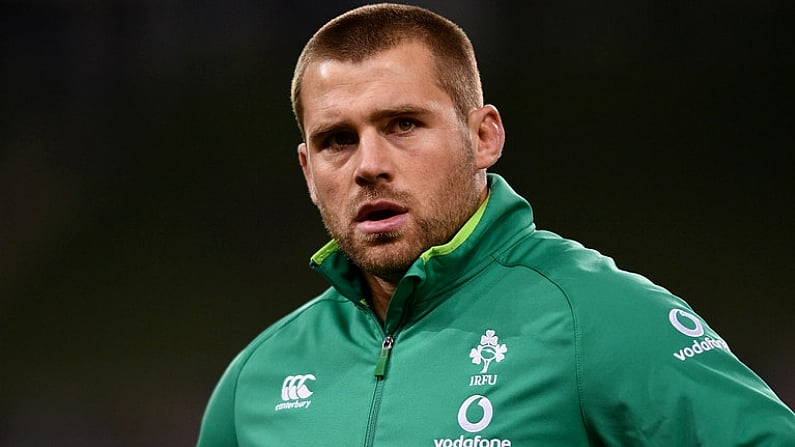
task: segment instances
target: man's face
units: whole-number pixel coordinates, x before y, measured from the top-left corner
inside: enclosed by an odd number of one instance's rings
[[[299,146],[299,157],[312,199],[319,209],[326,228],[349,258],[364,271],[395,282],[425,249],[447,242],[477,208],[485,193],[483,171],[476,166],[470,129],[459,119],[451,99],[437,84],[431,55],[424,45],[416,42],[407,42],[360,62],[321,61],[309,65],[304,76],[301,95],[306,143]]]

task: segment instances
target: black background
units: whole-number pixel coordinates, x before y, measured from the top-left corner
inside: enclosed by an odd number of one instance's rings
[[[0,14],[2,96],[0,134],[0,446],[160,446],[193,445],[206,399],[229,360],[264,327],[322,290],[326,284],[306,267],[309,256],[327,240],[317,214],[308,199],[294,151],[300,139],[289,108],[289,84],[295,59],[308,38],[322,24],[358,1],[38,1],[3,1]],[[504,156],[494,168],[534,204],[538,225],[583,242],[682,296],[727,340],[735,353],[757,372],[791,405],[795,404],[793,329],[795,276],[791,163],[795,62],[790,1],[584,2],[462,0],[416,2],[452,18],[468,32],[478,52],[486,98],[501,110],[508,135]]]

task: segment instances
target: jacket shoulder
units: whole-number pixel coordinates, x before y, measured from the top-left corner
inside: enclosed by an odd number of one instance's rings
[[[576,349],[576,365],[582,411],[589,430],[608,444],[703,445],[748,445],[791,441],[795,424],[793,414],[757,375],[731,353],[729,346],[687,302],[643,276],[620,269],[610,257],[549,232],[538,231],[516,243],[502,254],[499,261],[507,265],[522,266],[533,270],[555,286],[569,306]],[[712,425],[703,421],[722,421]]]
[[[284,332],[288,332],[296,329],[300,330],[301,326],[307,324],[316,324],[315,319],[316,316],[328,313],[334,313],[333,309],[343,307],[352,307],[352,303],[346,298],[337,293],[334,288],[328,288],[321,294],[280,318],[267,327],[244,348],[239,357],[257,350],[260,346],[269,342],[272,338],[277,337]]]
[[[250,363],[261,349],[273,345],[272,341],[289,340],[292,334],[300,332],[302,327],[312,325],[319,319],[313,316],[328,313],[329,309],[342,308],[345,301],[352,307],[351,303],[337,294],[331,288],[322,294],[276,321],[263,331],[237,354],[227,367],[212,393],[203,417],[198,442],[198,447],[213,446],[238,447],[237,432],[238,421],[235,416],[240,394],[238,386],[242,376],[248,370],[261,368],[263,364],[255,361],[253,367]]]
[[[587,305],[597,298],[602,306],[612,300],[624,300],[628,295],[651,294],[672,295],[669,291],[662,287],[653,283],[643,276],[620,269],[613,259],[570,239],[566,239],[548,231],[537,230],[519,240],[502,252],[497,260],[505,265],[514,267],[521,266],[532,270],[554,284],[575,305]]]

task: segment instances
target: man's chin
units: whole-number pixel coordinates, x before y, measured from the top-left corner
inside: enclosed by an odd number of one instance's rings
[[[362,236],[362,245],[367,249],[375,249],[384,245],[398,243],[401,236],[401,233],[397,231],[391,231],[389,232],[367,233]]]
[[[420,255],[421,251],[407,247],[404,241],[386,239],[377,242],[371,241],[366,244],[357,245],[349,250],[342,246],[343,250],[352,262],[365,272],[389,280],[399,280],[417,259]]]

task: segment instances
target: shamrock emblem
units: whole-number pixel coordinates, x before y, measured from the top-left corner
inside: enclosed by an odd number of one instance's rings
[[[472,360],[472,363],[477,365],[484,364],[480,374],[486,373],[492,361],[496,361],[498,363],[504,359],[508,347],[504,344],[500,344],[494,330],[489,329],[481,337],[480,345],[475,348],[471,349],[469,356]]]

